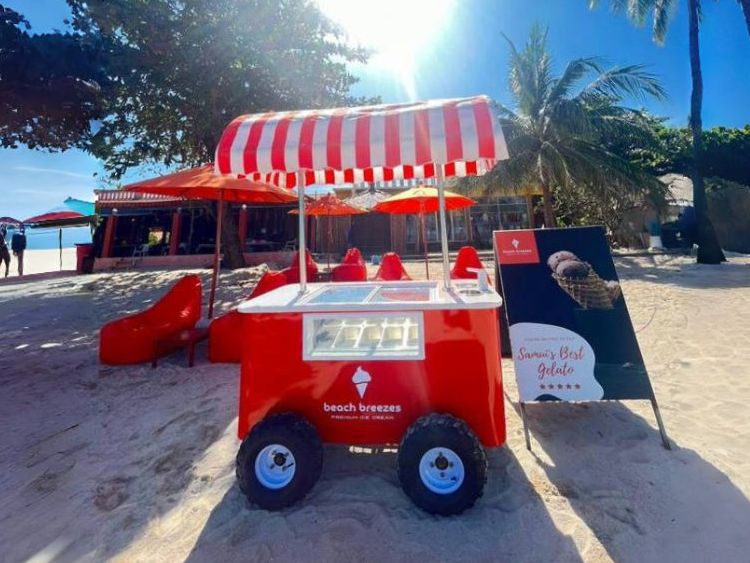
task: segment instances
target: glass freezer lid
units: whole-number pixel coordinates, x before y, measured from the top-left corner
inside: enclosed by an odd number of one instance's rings
[[[380,287],[370,300],[370,302],[382,303],[385,302],[429,302],[431,297],[431,291],[432,287],[426,285],[416,286],[389,287]]]
[[[373,290],[373,286],[368,285],[362,286],[331,286],[324,289],[305,302],[308,304],[333,304],[356,303],[363,303]]]

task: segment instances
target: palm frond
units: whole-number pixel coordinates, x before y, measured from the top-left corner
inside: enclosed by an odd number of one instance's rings
[[[584,100],[591,97],[598,97],[602,96],[620,100],[627,96],[642,100],[650,97],[660,100],[666,99],[667,94],[656,75],[646,71],[646,66],[637,64],[614,67],[599,74],[596,79],[581,90],[577,97]]]

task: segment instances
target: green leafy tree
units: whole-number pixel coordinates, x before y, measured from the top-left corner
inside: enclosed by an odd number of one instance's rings
[[[698,227],[698,254],[697,259],[698,263],[716,264],[726,260],[709,217],[703,176],[705,164],[702,119],[703,81],[700,54],[699,33],[701,16],[701,0],[686,0],[688,11],[689,54],[692,84],[690,122],[692,141],[693,162],[691,173],[694,193],[693,197]],[[643,25],[650,16],[653,22],[653,39],[660,44],[665,40],[671,14],[675,11],[679,0],[610,0],[610,5],[615,12],[625,12],[632,21],[639,25]],[[742,8],[748,29],[750,33],[750,0],[737,0]],[[599,4],[599,0],[588,0],[590,7],[594,8]]]
[[[111,91],[104,102],[105,116],[90,141],[90,151],[102,159],[112,178],[117,179],[130,168],[151,162],[171,166],[196,165],[212,161],[221,132],[230,120],[243,113],[338,106],[354,103],[348,92],[356,80],[346,69],[349,62],[366,60],[366,52],[348,46],[339,31],[311,0],[201,0],[132,2],[127,0],[67,0],[72,10],[75,29],[84,37],[102,38],[110,49]],[[228,213],[224,233],[226,262],[233,268],[244,265],[234,222]]]
[[[94,37],[85,40],[78,35],[67,33],[30,34],[30,24],[20,13],[0,5],[0,147],[15,148],[21,144],[31,148],[64,149],[83,146],[93,120],[103,116],[100,101],[101,85],[107,82],[105,56],[101,42]]]
[[[581,58],[569,62],[560,76],[553,75],[552,58],[548,49],[546,29],[537,25],[532,29],[526,45],[520,50],[506,37],[510,51],[509,88],[515,103],[515,109],[499,106],[511,158],[492,171],[490,181],[501,189],[510,186],[539,186],[543,195],[545,224],[552,227],[556,223],[553,196],[554,192],[584,190],[593,196],[598,192],[603,206],[608,201],[607,192],[627,190],[644,192],[654,186],[656,180],[640,168],[607,147],[603,139],[628,136],[641,139],[651,135],[649,123],[640,112],[621,105],[626,97],[642,98],[646,97],[663,98],[665,93],[657,79],[640,65],[633,65],[604,68],[600,60],[595,58]]]

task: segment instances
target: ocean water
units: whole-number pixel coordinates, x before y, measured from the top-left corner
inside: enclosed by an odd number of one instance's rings
[[[58,236],[59,231],[57,228],[51,229],[34,229],[26,228],[27,250],[48,249],[55,249],[59,247]],[[74,247],[76,243],[91,243],[91,229],[87,226],[81,227],[71,227],[62,229],[62,244],[63,248],[67,248]],[[9,228],[6,238],[9,247],[14,231]]]

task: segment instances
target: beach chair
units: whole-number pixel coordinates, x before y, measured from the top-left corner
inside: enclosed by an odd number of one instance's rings
[[[198,275],[187,275],[178,282],[158,301],[154,305],[142,312],[107,323],[100,329],[99,359],[102,364],[113,365],[121,365],[153,362],[160,357],[168,355],[178,349],[194,345],[200,335],[192,333],[201,315],[201,281]]]
[[[398,254],[390,252],[383,255],[379,268],[373,280],[390,281],[409,280],[413,279],[408,274],[405,269]]]
[[[354,282],[367,281],[367,268],[364,260],[360,252],[357,248],[349,248],[340,265],[333,268],[332,273],[332,281],[337,282]]]
[[[450,273],[451,279],[477,279],[477,274],[468,270],[470,268],[484,269],[484,267],[475,248],[471,246],[464,246],[459,250],[456,261],[453,266]]]
[[[300,279],[299,262],[299,250],[294,255],[290,266],[281,271],[286,275],[287,284],[299,283]],[[315,262],[310,251],[306,249],[305,251],[307,278],[307,282],[315,282],[318,271],[318,266]]]
[[[209,341],[208,356],[210,363],[240,363],[244,344],[242,330],[243,316],[236,308],[227,313],[213,320],[210,325],[208,335]],[[288,283],[284,272],[269,270],[264,273],[247,299],[252,299]]]

